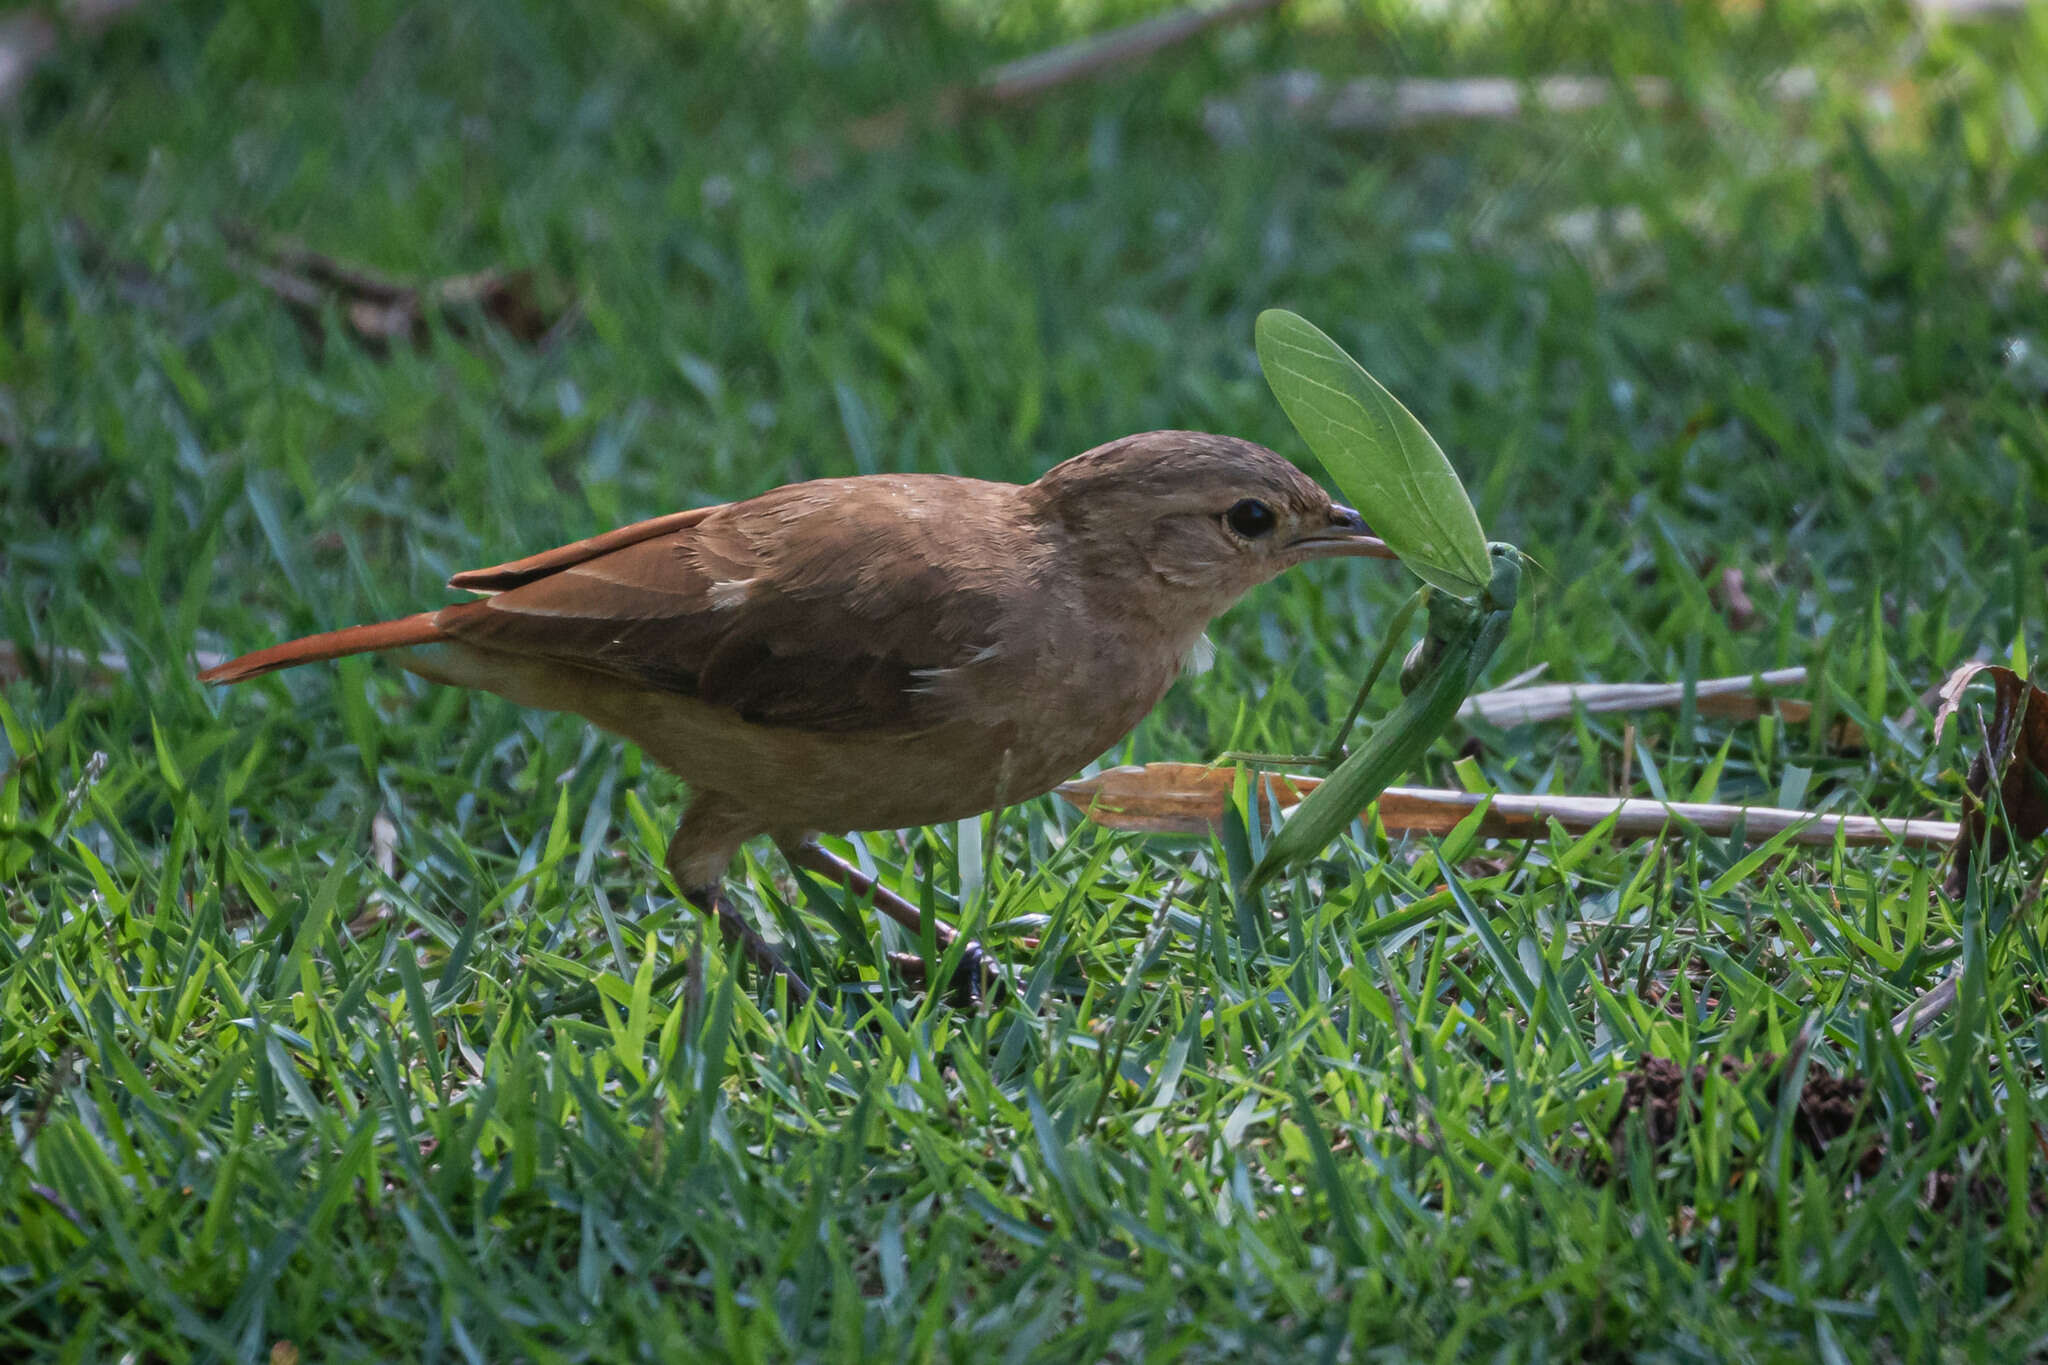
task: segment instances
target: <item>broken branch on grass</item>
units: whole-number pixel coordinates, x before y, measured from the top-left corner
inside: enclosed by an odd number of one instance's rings
[[[1625,94],[1640,107],[1658,109],[1672,104],[1676,95],[1672,82],[1660,77],[1642,77],[1620,83],[1601,76],[1557,75],[1531,80],[1502,76],[1443,78],[1358,77],[1333,86],[1317,71],[1293,70],[1260,79],[1239,95],[1212,97],[1205,103],[1204,123],[1219,141],[1242,141],[1250,109],[1298,120],[1310,119],[1335,132],[1384,131],[1448,121],[1518,119],[1533,111],[1555,114],[1581,113],[1605,107]],[[1815,71],[1801,67],[1778,72],[1764,84],[1767,96],[1783,103],[1810,99],[1819,89]]]
[[[1458,712],[1460,720],[1480,719],[1502,729],[1521,724],[1569,718],[1580,711],[1594,714],[1676,708],[1682,705],[1688,686],[1683,683],[1558,683],[1496,689],[1466,698]],[[1690,685],[1697,714],[1737,720],[1752,719],[1774,711],[1788,722],[1798,723],[1810,718],[1811,704],[1802,700],[1773,696],[1772,689],[1803,685],[1808,677],[1805,667],[1793,667],[1752,674],[1700,680]]]
[[[320,253],[290,239],[268,237],[246,224],[225,221],[220,227],[223,237],[245,257],[236,266],[287,305],[303,329],[317,342],[323,335],[322,315],[330,306],[339,308],[349,327],[368,348],[380,353],[398,340],[423,347],[436,318],[458,337],[470,333],[470,319],[480,313],[518,341],[541,350],[551,348],[577,315],[575,305],[554,309],[543,305],[534,271],[484,270],[411,285]]]
[[[945,88],[930,100],[925,117],[931,123],[949,127],[973,108],[1025,102],[1053,88],[1136,62],[1191,39],[1212,27],[1250,17],[1277,7],[1281,0],[1228,0],[1223,4],[1190,6],[994,67],[970,84]],[[867,151],[897,144],[912,127],[914,108],[900,105],[850,124],[845,132],[849,142]]]
[[[1682,706],[1688,689],[1685,683],[1561,683],[1525,685],[1539,668],[1495,689],[1469,696],[1458,708],[1457,718],[1468,723],[1477,719],[1500,729],[1570,718],[1577,714],[1604,714],[1676,709]],[[1749,720],[1773,713],[1789,724],[1804,724],[1813,713],[1810,701],[1776,695],[1776,690],[1804,685],[1809,674],[1803,666],[1758,673],[1700,680],[1690,686],[1696,714],[1726,720]],[[1864,743],[1862,729],[1845,720],[1837,720],[1830,730],[1829,740],[1836,748],[1858,748]],[[1297,756],[1303,761],[1314,762],[1309,756]]]
[[[1955,971],[1942,979],[1939,983],[1896,1014],[1891,1023],[1894,1034],[1912,1040],[1932,1026],[1954,1004],[1961,980],[1961,971]]]
[[[1389,835],[1448,834],[1482,805],[1481,838],[1542,837],[1553,821],[1570,833],[1585,833],[1611,821],[1611,833],[1622,838],[1655,837],[1674,830],[1726,837],[1740,827],[1747,843],[1761,843],[1790,831],[1789,842],[1804,845],[1944,847],[1954,842],[1959,826],[1951,821],[1835,815],[1771,807],[1596,797],[1473,793],[1448,789],[1389,786],[1369,809]],[[1116,768],[1059,786],[1056,792],[1095,823],[1114,829],[1159,833],[1206,834],[1220,830],[1238,777],[1238,769],[1188,763],[1156,763]],[[1262,818],[1291,809],[1320,784],[1320,779],[1290,774],[1255,774]]]

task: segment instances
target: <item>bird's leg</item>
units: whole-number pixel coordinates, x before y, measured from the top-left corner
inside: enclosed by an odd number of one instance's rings
[[[871,897],[875,908],[915,934],[923,934],[923,918],[920,910],[906,899],[831,852],[813,839],[778,844],[779,848],[791,866],[814,872],[864,898]],[[948,923],[934,919],[932,925],[936,941],[941,948],[949,947],[958,932]]]
[[[919,908],[810,838],[778,843],[790,866],[810,871],[850,890],[858,897],[871,899],[875,908],[921,938],[926,921]],[[1008,984],[996,960],[977,942],[969,941],[962,950],[962,958],[948,987],[954,1000],[972,1004],[996,987]],[[889,961],[907,976],[922,982],[926,975],[926,965],[920,956],[891,952]],[[934,939],[942,951],[960,936],[953,927],[935,917],[930,921]]]
[[[737,911],[717,884],[685,891],[685,897],[693,907],[717,924],[727,946],[737,945],[766,976],[782,976],[788,984],[791,1005],[799,1006],[809,999],[811,992],[804,980],[787,966],[774,948],[753,929]]]
[[[737,945],[764,973],[781,976],[789,983],[791,1004],[800,1005],[812,995],[808,986],[738,912],[721,888],[722,876],[743,841],[759,831],[759,825],[733,805],[709,792],[692,800],[666,853],[666,866],[689,904],[717,924],[727,945]]]

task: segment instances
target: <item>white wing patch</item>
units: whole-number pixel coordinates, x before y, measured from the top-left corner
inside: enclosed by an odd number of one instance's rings
[[[751,594],[757,578],[748,578],[717,581],[710,585],[707,595],[710,606],[715,610],[729,610],[741,606]]]
[[[918,684],[908,689],[912,693],[922,695],[934,695],[953,678],[978,665],[991,661],[1001,653],[999,646],[992,644],[978,649],[958,665],[911,670],[911,676],[918,680]]]

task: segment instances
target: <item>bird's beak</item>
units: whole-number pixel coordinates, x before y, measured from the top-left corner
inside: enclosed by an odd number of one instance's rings
[[[1345,506],[1332,504],[1327,527],[1296,538],[1288,543],[1287,548],[1303,560],[1333,557],[1360,557],[1395,558],[1394,552],[1380,539],[1371,532],[1357,512]]]

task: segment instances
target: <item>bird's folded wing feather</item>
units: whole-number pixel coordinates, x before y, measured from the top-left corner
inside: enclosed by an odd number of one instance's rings
[[[487,593],[504,591],[639,542],[685,530],[722,509],[718,505],[669,514],[551,549],[531,556],[490,567],[459,572],[449,580],[449,587]]]
[[[999,574],[974,572],[974,547],[959,543],[966,530],[943,519],[903,518],[896,507],[865,508],[793,489],[713,509],[678,528],[571,559],[564,550],[454,580],[465,587],[512,583],[484,600],[443,610],[438,619],[449,635],[480,648],[555,661],[731,709],[750,722],[816,731],[919,730],[945,721],[953,711],[955,690],[936,684],[952,670],[985,657],[1005,584]]]

